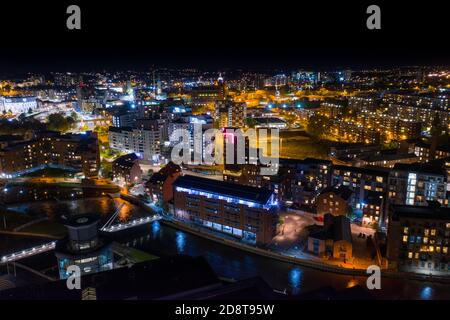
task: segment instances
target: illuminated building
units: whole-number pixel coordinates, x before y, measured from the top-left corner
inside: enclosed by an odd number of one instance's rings
[[[245,102],[239,103],[241,102],[235,102],[227,100],[222,101],[217,101],[215,105],[216,109],[215,113],[216,119],[218,119],[219,124],[219,128],[231,127],[242,128],[246,127],[247,107]]]
[[[362,95],[360,96],[355,96],[349,97],[348,104],[349,108],[353,110],[353,112],[357,113],[368,112],[374,112],[376,109],[379,103],[379,101],[376,96],[372,95],[368,95],[364,96]]]
[[[413,153],[398,153],[397,149],[392,150],[388,150],[380,151],[380,153],[376,155],[371,155],[357,159],[356,162],[364,166],[372,166],[389,168],[393,168],[396,163],[415,163],[420,159]]]
[[[48,167],[74,169],[80,171],[87,177],[97,177],[100,163],[97,135],[89,131],[84,134],[61,134],[57,132],[39,132],[35,139],[10,144],[0,150],[0,172],[2,176],[11,177],[20,175]]]
[[[377,229],[381,220],[384,216],[385,200],[384,194],[379,192],[369,191],[366,196],[364,200],[362,222],[361,220],[362,226],[371,227]]]
[[[174,184],[174,217],[179,220],[200,225],[237,238],[250,243],[269,243],[275,235],[278,221],[278,209],[274,193],[266,189],[246,186],[239,186],[235,184],[214,180],[185,175],[177,179]]]
[[[121,110],[116,112],[112,115],[112,123],[114,127],[133,127],[135,123],[135,120],[138,118],[139,114],[137,111],[125,110]]]
[[[303,206],[310,206],[314,203],[317,196],[323,189],[328,187],[331,181],[332,165],[332,161],[311,158],[307,158],[302,160],[286,159],[280,159],[280,175],[283,176],[282,189],[282,197],[284,201],[291,202],[296,205]]]
[[[23,113],[28,113],[30,109],[33,111],[38,108],[36,97],[0,97],[0,112],[10,112],[15,115]]]
[[[82,80],[82,76],[70,73],[55,73],[54,76],[54,84],[57,86],[66,87],[70,87],[78,85]]]
[[[450,208],[440,207],[436,202],[432,202],[427,206],[393,205],[388,230],[388,238],[387,255],[389,267],[397,270],[424,274],[443,275],[448,276],[450,271]]]
[[[437,146],[433,157],[433,153],[431,145],[420,141],[416,142],[412,142],[410,147],[413,147],[413,151],[417,157],[418,157],[421,162],[426,162],[430,160],[434,160],[439,159],[450,157],[450,146],[446,145],[441,146]]]
[[[435,161],[432,163],[400,164],[396,164],[390,173],[389,178],[389,198],[391,202],[395,204],[417,205],[427,205],[428,201],[434,200],[446,205],[447,179],[447,173],[441,161]]]
[[[129,184],[140,183],[142,179],[142,171],[139,165],[139,161],[137,156],[133,152],[132,154],[128,154],[120,157],[114,160],[112,164],[112,169],[113,181],[121,183]]]
[[[83,214],[66,218],[64,215],[62,223],[68,228],[68,236],[64,239],[57,242],[55,250],[55,254],[57,258],[59,271],[60,279],[65,279],[69,277],[68,267],[76,265],[80,268],[81,275],[109,270],[113,269],[113,255],[111,243],[98,234],[98,225],[100,220],[99,216],[92,214]]]
[[[371,156],[378,154],[381,149],[380,145],[353,144],[352,144],[342,144],[330,147],[329,152],[329,156],[340,159],[354,159],[358,157]]]
[[[285,75],[283,74],[279,74],[272,77],[265,79],[264,84],[264,86],[269,87],[274,87],[272,86],[278,87],[287,85],[288,79],[289,78]]]
[[[227,94],[226,90],[226,86],[221,76],[218,80],[216,85],[208,86],[204,86],[193,88],[190,93],[191,97],[192,105],[197,106],[206,106],[214,103],[218,100],[224,100]]]
[[[341,215],[345,216],[349,213],[349,209],[351,201],[351,197],[353,196],[353,191],[345,186],[342,185],[338,187],[333,186],[323,189],[318,196],[316,202],[317,214],[322,215],[329,213],[335,216]]]
[[[272,117],[260,117],[252,119],[255,121],[255,128],[269,128],[286,129],[287,127],[287,123],[283,119]]]
[[[147,193],[152,201],[160,204],[167,203],[173,199],[173,183],[182,173],[181,167],[177,165],[170,161],[169,163],[157,172],[153,174],[145,185]]]
[[[144,160],[149,160],[155,163],[159,163],[160,159],[161,150],[160,148],[162,132],[160,127],[156,128],[153,128],[153,130],[132,128],[130,127],[122,127],[118,128],[114,127],[109,127],[109,141],[110,147],[127,153],[134,153]]]
[[[315,225],[310,227],[307,246],[309,252],[319,256],[326,256],[345,261],[352,258],[353,254],[352,240],[350,221],[347,217],[341,215],[339,216],[335,216],[331,214],[325,214],[324,219],[324,225],[322,226]]]
[[[364,168],[336,165],[335,165],[333,166],[332,181],[332,185],[344,185],[351,189],[354,193],[354,197],[352,197],[351,205],[357,215],[361,215],[361,219],[365,202],[364,202],[370,191],[380,192],[385,197],[387,196],[388,186],[388,180],[389,170],[387,169]],[[382,220],[384,223],[384,216]]]

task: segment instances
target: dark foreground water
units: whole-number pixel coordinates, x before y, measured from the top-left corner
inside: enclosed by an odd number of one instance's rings
[[[356,284],[365,285],[366,279],[362,277],[355,277],[324,272],[288,263],[281,262],[245,252],[216,243],[191,234],[168,227],[158,222],[154,222],[129,233],[116,236],[116,241],[121,242],[156,255],[162,256],[176,254],[182,254],[205,257],[217,274],[223,277],[237,279],[243,279],[255,276],[261,276],[273,289],[286,290],[294,295],[327,286],[331,286],[337,289],[345,288]],[[72,214],[94,212],[106,216],[114,212],[117,204],[124,200],[114,200],[107,198],[96,198],[63,202],[40,202],[17,205],[12,208],[18,211],[39,214],[45,213],[52,217],[62,213]],[[450,299],[450,287],[442,284],[396,279],[382,279],[382,289],[372,291],[376,297],[387,299]],[[123,219],[132,216],[146,214],[143,210],[127,202],[121,215]]]

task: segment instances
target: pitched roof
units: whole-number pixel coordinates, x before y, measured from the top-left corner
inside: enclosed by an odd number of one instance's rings
[[[351,196],[353,193],[353,191],[349,188],[346,186],[342,185],[338,187],[335,186],[331,186],[326,188],[321,191],[320,195],[332,192],[333,193],[338,196],[345,200],[348,200]]]
[[[337,216],[333,216],[332,214],[325,214],[325,222],[324,226],[314,226],[310,231],[310,235],[312,238],[325,240],[330,239],[334,241],[345,241],[352,242],[351,230],[350,221],[347,217],[341,215]]]

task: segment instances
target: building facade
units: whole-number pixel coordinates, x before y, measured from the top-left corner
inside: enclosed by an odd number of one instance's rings
[[[0,175],[7,177],[12,177],[41,169],[47,167],[64,168],[81,171],[87,177],[97,177],[100,165],[100,159],[97,135],[92,132],[86,132],[86,134],[61,134],[57,132],[39,132],[34,139],[11,144],[0,150]]]
[[[132,153],[133,154],[128,154],[120,157],[114,160],[112,165],[112,169],[113,181],[114,181],[120,184],[131,184],[140,183],[142,180],[142,175],[143,173],[141,169],[139,164],[139,160],[136,154]]]
[[[353,191],[345,186],[342,185],[338,187],[331,186],[324,189],[322,191],[318,196],[316,202],[317,214],[322,215],[329,213],[335,216],[340,216],[338,215],[346,216],[350,211],[351,198],[353,195]]]
[[[130,127],[122,127],[118,128],[114,127],[109,127],[109,141],[110,147],[127,153],[135,153],[140,158],[151,161],[159,164],[161,152],[161,132],[160,127],[152,130],[132,128]]]
[[[432,203],[428,206],[393,205],[388,232],[388,238],[387,255],[389,267],[393,269],[424,274],[442,275],[447,276],[450,274],[450,208],[440,207],[437,203]]]
[[[203,226],[242,240],[248,243],[258,243],[267,244],[271,242],[276,233],[278,221],[278,209],[274,194],[267,189],[244,186],[237,188],[235,184],[191,176],[181,176],[174,182],[174,217],[179,220]]]
[[[437,163],[396,164],[390,173],[389,178],[389,199],[391,203],[401,205],[401,204],[412,205],[427,205],[428,201],[434,200],[444,205],[447,205],[447,173],[441,162]]]
[[[157,172],[153,174],[147,183],[145,184],[146,188],[146,192],[149,196],[152,202],[160,204],[167,203],[173,199],[173,183],[182,173],[181,167],[177,165],[170,161],[169,163]]]

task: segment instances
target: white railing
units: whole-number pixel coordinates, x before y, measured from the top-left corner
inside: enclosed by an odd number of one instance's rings
[[[154,221],[159,220],[162,218],[158,213],[157,215],[136,219],[123,223],[115,224],[108,227],[105,227],[101,229],[102,231],[107,232],[115,232],[120,231],[131,228],[141,225],[153,222]]]
[[[2,264],[10,262],[19,260],[24,258],[55,249],[56,241],[55,241],[48,243],[19,251],[14,253],[2,256],[1,259],[0,264]]]

